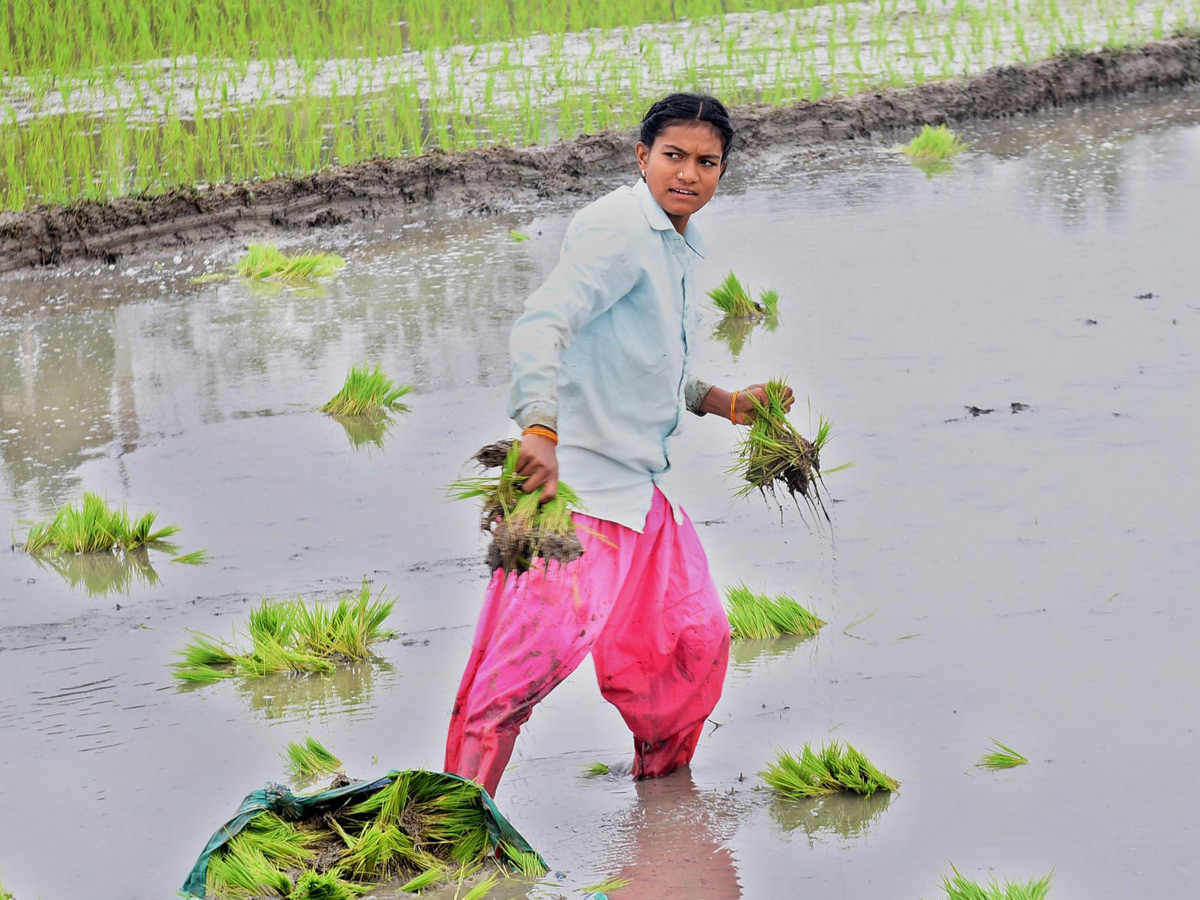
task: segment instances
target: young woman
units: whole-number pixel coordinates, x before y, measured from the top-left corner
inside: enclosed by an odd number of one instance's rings
[[[449,729],[444,767],[495,792],[521,726],[542,699],[592,652],[603,696],[618,708],[634,736],[634,778],[662,776],[690,761],[706,719],[720,696],[728,658],[729,626],[695,530],[666,485],[671,437],[681,429],[684,413],[715,414],[744,425],[754,416],[750,393],[764,399],[761,384],[731,393],[695,378],[688,370],[700,309],[690,270],[705,251],[691,216],[712,200],[728,162],[734,130],[725,107],[712,96],[674,93],[653,104],[642,121],[636,156],[641,178],[631,187],[621,187],[578,212],[566,232],[559,264],[528,301],[512,332],[510,414],[523,430],[518,468],[528,492],[542,486],[544,499],[553,496],[560,476],[578,492],[587,514],[574,517],[585,555],[561,571],[556,564],[510,578],[497,570],[488,588]]]

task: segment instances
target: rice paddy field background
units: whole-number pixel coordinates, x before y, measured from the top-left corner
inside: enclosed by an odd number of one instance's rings
[[[1030,61],[1058,53],[1137,44],[1200,25],[1200,0],[873,0],[829,3],[774,0],[656,0],[650,3],[484,2],[334,2],[329,4],[126,0],[75,7],[16,0],[0,13],[0,209],[23,210],[44,201],[62,203],[311,172],[329,164],[497,144],[533,144],[636,122],[648,103],[667,90],[703,88],[731,102],[789,103],[974,74],[999,64]]]
[[[534,712],[497,798],[500,808],[551,864],[541,883],[501,882],[491,897],[574,898],[605,878],[630,879],[614,898],[941,898],[945,879],[1032,883],[1053,873],[1048,898],[1101,900],[1190,895],[1194,878],[1195,648],[1200,547],[1196,531],[1200,321],[1194,220],[1200,204],[1200,92],[1184,90],[962,129],[967,147],[941,175],[916,169],[890,142],[826,160],[782,151],[773,163],[733,169],[701,222],[710,250],[697,286],[714,289],[729,272],[779,293],[777,326],[747,332],[735,357],[710,310],[695,371],[731,388],[783,373],[800,397],[792,418],[808,434],[822,413],[835,420],[821,466],[856,465],[826,477],[830,523],[747,496],[726,476],[739,434],[716,417],[690,420],[675,452],[676,486],[708,550],[716,583],[794,598],[826,623],[813,636],[737,641],[726,687],[691,770],[656,782],[630,783],[628,734],[584,667]],[[440,767],[444,732],[488,572],[476,508],[445,496],[477,448],[506,435],[507,329],[525,297],[549,271],[574,205],[555,202],[479,219],[425,211],[282,240],[286,252],[332,251],[347,261],[340,272],[303,287],[233,278],[196,284],[195,276],[229,269],[245,249],[232,243],[107,266],[81,263],[0,280],[0,523],[16,538],[86,490],[180,528],[172,539],[205,561],[183,566],[155,550],[130,562],[76,559],[63,570],[20,550],[0,558],[0,874],[15,898],[172,896],[211,833],[251,790],[288,777],[283,748],[314,737],[359,778],[397,768]],[[398,633],[331,674],[181,683],[171,667],[197,632],[224,639],[241,631],[260,599],[327,598],[365,591],[395,602],[382,628]],[[837,743],[855,748],[900,785],[895,791],[783,801],[759,777],[779,755]],[[364,361],[412,389],[386,429],[366,444],[320,407]],[[992,770],[980,761],[1001,742],[1028,762]]]

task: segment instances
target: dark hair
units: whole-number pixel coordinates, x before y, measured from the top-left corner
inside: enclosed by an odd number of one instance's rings
[[[715,97],[694,93],[682,92],[668,95],[654,103],[645,114],[640,125],[640,141],[649,148],[663,130],[671,125],[692,122],[707,122],[716,130],[722,141],[722,158],[727,157],[733,148],[734,138],[734,127],[725,106]]]

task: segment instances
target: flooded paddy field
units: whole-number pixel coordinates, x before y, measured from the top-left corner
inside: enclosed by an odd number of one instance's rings
[[[675,485],[698,527],[717,581],[794,594],[830,623],[812,640],[736,646],[724,694],[690,772],[647,784],[581,774],[590,762],[627,765],[632,747],[618,715],[602,701],[587,663],[534,713],[497,797],[500,807],[550,862],[552,873],[529,897],[573,897],[608,875],[632,879],[621,898],[933,898],[951,865],[976,876],[1027,879],[1055,871],[1051,898],[1187,896],[1195,841],[1189,766],[1199,749],[1193,641],[1199,566],[1196,387],[1200,377],[1195,211],[1200,205],[1200,92],[1192,90],[965,128],[971,148],[948,173],[930,178],[884,147],[824,162],[787,151],[733,171],[701,222],[711,252],[699,277],[707,289],[730,271],[781,294],[779,327],[701,346],[696,374],[732,387],[780,374],[836,423],[824,465],[857,464],[828,478],[834,525],[819,530],[758,501],[734,501],[725,474],[736,432],[721,420],[690,420],[675,449]],[[268,290],[234,281],[196,286],[190,278],[230,264],[241,248],[225,245],[111,266],[85,264],[0,280],[0,523],[16,534],[88,488],[179,525],[183,550],[209,549],[209,564],[185,567],[153,553],[138,571],[52,570],[15,551],[0,559],[0,874],[15,897],[171,897],[212,831],[250,790],[284,777],[283,745],[314,734],[360,778],[393,767],[440,767],[444,732],[487,575],[473,506],[446,502],[443,489],[480,445],[506,434],[507,330],[525,296],[549,271],[573,207],[557,203],[484,218],[383,219],[320,233],[320,248],[345,255],[349,266],[317,291]],[[325,678],[272,678],[180,690],[168,666],[193,629],[228,638],[257,597],[333,596],[366,578],[399,598],[390,623],[402,636],[378,647],[378,659]],[[895,796],[782,804],[755,787],[775,751],[836,738],[853,743],[902,784]],[[416,388],[388,432],[359,445],[318,408],[364,358]],[[974,766],[995,737],[1028,755],[1030,765],[995,774]]]

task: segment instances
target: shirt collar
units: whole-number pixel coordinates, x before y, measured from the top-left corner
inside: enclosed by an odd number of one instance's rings
[[[647,184],[643,179],[639,179],[632,188],[633,192],[638,199],[643,213],[652,228],[659,231],[675,231],[674,226],[667,214],[658,203],[650,192]],[[683,236],[688,246],[702,259],[706,257],[706,248],[699,231],[690,218],[685,230]]]

